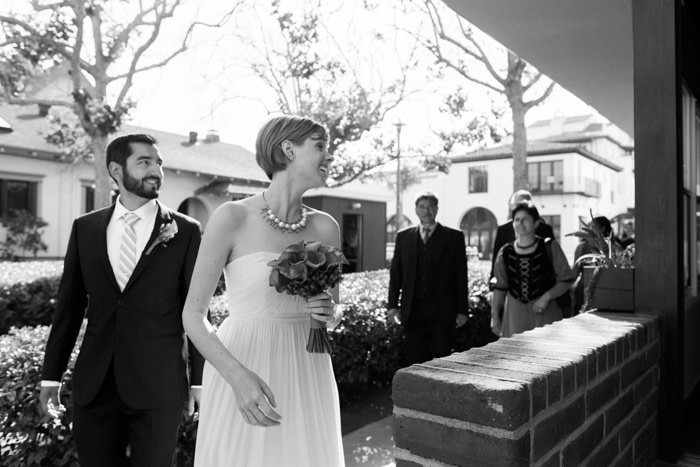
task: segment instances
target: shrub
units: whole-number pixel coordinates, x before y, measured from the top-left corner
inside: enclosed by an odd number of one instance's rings
[[[8,334],[0,337],[0,354],[4,356],[0,361],[0,456],[3,460],[3,465],[14,467],[30,465],[47,466],[78,466],[77,457],[71,433],[72,406],[69,402],[71,393],[72,370],[77,351],[73,355],[65,375],[61,396],[67,411],[65,416],[59,419],[44,420],[38,413],[38,391],[45,344],[49,330],[47,326],[12,328]]]
[[[66,408],[66,414],[58,419],[44,420],[39,412],[38,398],[45,345],[49,332],[49,326],[12,328],[9,333],[0,337],[0,354],[4,358],[0,360],[0,456],[3,465],[8,467],[33,466],[79,466],[71,430],[72,411],[71,394],[73,366],[82,341],[84,328],[80,333],[74,351],[62,380],[61,400]],[[197,422],[184,415],[181,425],[176,452],[177,465],[192,465],[193,461]]]
[[[469,285],[469,311],[467,323],[456,331],[455,351],[465,351],[473,347],[479,347],[494,341],[498,338],[491,330],[490,324],[491,312],[491,308],[487,298],[488,288],[486,281],[480,277],[470,278]]]
[[[28,326],[46,325],[50,324],[54,313],[60,277],[56,276],[48,278],[44,277],[25,283],[17,283],[12,285],[0,286],[0,335],[6,333],[13,326],[17,327]]]
[[[0,243],[0,256],[6,258],[15,260],[29,253],[36,257],[38,251],[46,251],[47,245],[42,241],[43,229],[49,224],[28,211],[22,210],[11,209],[8,216],[0,219],[0,223],[6,228],[6,240]]]
[[[0,286],[9,285],[25,282],[30,282],[38,278],[60,276],[63,269],[63,261],[53,260],[45,261],[24,261],[20,262],[0,261]]]
[[[341,299],[344,305],[344,316],[340,325],[329,334],[334,351],[332,358],[341,401],[346,402],[351,401],[372,387],[382,387],[391,383],[395,371],[404,365],[403,348],[405,339],[401,327],[392,321],[386,321],[386,306],[389,274],[387,270],[347,274],[341,283]]]
[[[71,408],[70,400],[73,364],[82,340],[81,333],[63,380],[62,400],[67,409],[66,415],[59,420],[43,421],[37,409],[40,373],[48,330],[47,326],[12,328],[8,334],[0,336],[0,355],[4,356],[0,364],[0,455],[5,466],[36,465],[78,465],[70,430]],[[341,297],[346,305],[344,321],[330,335],[334,349],[333,362],[342,404],[354,399],[369,389],[390,384],[396,370],[403,365],[402,357],[404,337],[399,325],[385,320],[388,282],[388,270],[347,274],[341,284]],[[482,273],[470,275],[470,313],[468,321],[458,336],[458,351],[485,344],[496,338],[490,332],[490,311],[486,299],[487,287]],[[181,426],[176,452],[177,465],[192,465],[197,428],[197,421],[184,418]],[[225,295],[213,297],[210,307],[212,323],[217,327],[228,314]]]

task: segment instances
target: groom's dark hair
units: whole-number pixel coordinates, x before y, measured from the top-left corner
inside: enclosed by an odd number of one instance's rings
[[[114,162],[125,168],[128,157],[132,155],[132,151],[130,143],[143,143],[153,145],[157,144],[156,139],[152,136],[148,134],[126,134],[128,135],[119,136],[113,139],[109,144],[106,150],[106,165],[109,172],[109,163]]]

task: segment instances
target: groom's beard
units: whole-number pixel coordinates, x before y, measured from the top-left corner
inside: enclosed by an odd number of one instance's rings
[[[144,178],[140,180],[131,176],[126,168],[122,171],[124,175],[123,180],[124,188],[131,193],[140,197],[147,199],[154,199],[158,198],[161,184],[160,178],[152,176]],[[148,183],[143,181],[150,180],[157,181],[157,183]]]

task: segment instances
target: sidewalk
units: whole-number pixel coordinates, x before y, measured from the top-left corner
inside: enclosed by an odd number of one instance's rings
[[[344,436],[343,439],[346,467],[362,466],[363,467],[395,467],[393,452],[394,444],[392,430],[392,415],[382,419],[365,426]]]

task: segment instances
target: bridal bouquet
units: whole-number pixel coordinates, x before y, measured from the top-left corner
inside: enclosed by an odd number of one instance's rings
[[[316,295],[337,285],[342,278],[342,264],[349,264],[340,249],[315,241],[311,242],[300,241],[285,248],[279,258],[268,263],[272,269],[269,278],[269,285],[274,286],[277,292],[308,297]],[[308,342],[306,347],[308,352],[319,353],[331,353],[330,343],[327,336],[325,323],[311,317],[311,328]]]

